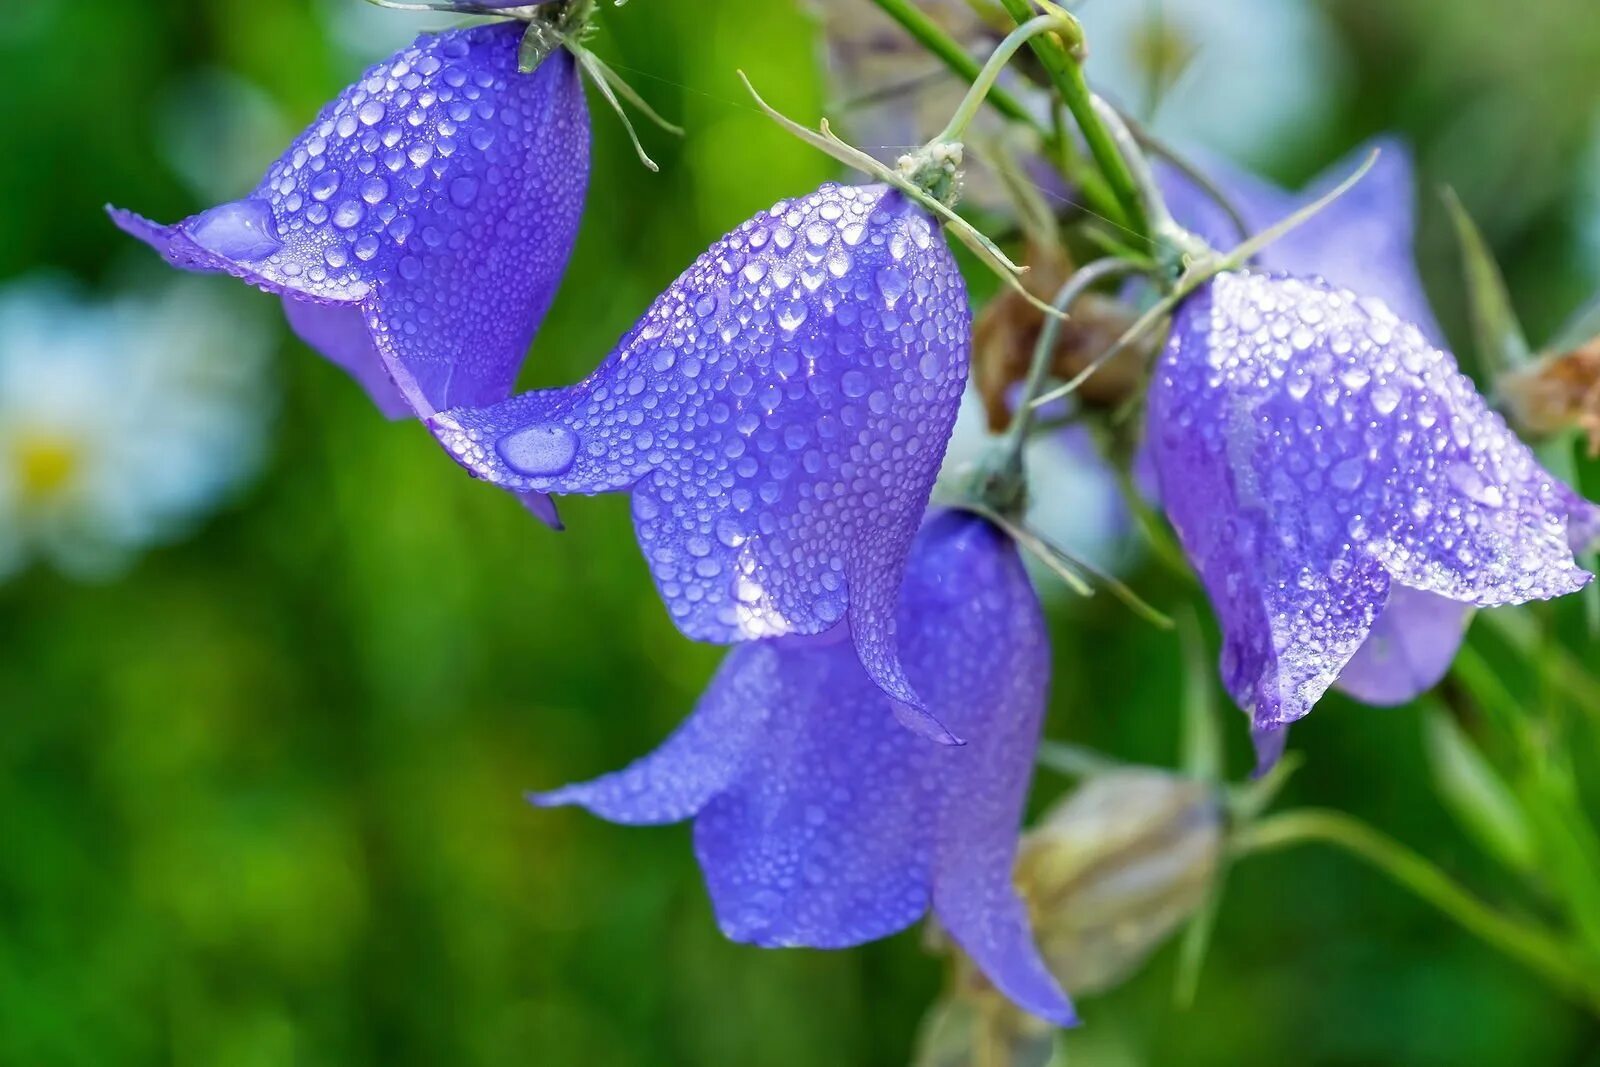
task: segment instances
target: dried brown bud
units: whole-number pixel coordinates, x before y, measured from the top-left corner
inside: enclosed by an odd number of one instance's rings
[[[1600,337],[1564,354],[1548,354],[1526,369],[1502,377],[1496,384],[1518,429],[1536,436],[1550,435],[1576,427],[1587,435],[1590,456],[1600,456]]]
[[[983,400],[991,432],[1003,431],[1011,421],[1010,403],[1014,386],[1025,380],[1044,322],[1044,314],[1016,291],[1008,289],[991,300],[978,316],[974,331],[974,382]],[[1068,380],[1111,347],[1138,317],[1131,306],[1107,296],[1091,293],[1076,302],[1069,319],[1061,324],[1052,360],[1052,376]],[[1077,395],[1087,405],[1108,408],[1119,407],[1136,393],[1152,342],[1144,342],[1123,353],[1085,381]],[[1026,258],[1031,270],[1022,278],[1029,291],[1041,300],[1050,301],[1070,274],[1072,266],[1061,257],[1034,248]]]

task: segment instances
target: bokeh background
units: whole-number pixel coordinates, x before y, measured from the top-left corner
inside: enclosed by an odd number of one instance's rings
[[[270,420],[261,467],[186,538],[91,582],[36,564],[0,585],[0,1064],[55,1065],[903,1064],[944,973],[916,931],[851,952],[757,951],[719,938],[683,827],[628,831],[573,812],[535,812],[520,795],[617,766],[655,745],[691,707],[720,653],[681,639],[656,601],[620,498],[568,501],[565,535],[536,527],[509,498],[471,483],[411,424],[384,424],[345,377],[293,340],[263,298],[208,280],[275,349],[254,410]],[[0,286],[51,271],[107,299],[169,282],[160,261],[116,232],[99,209],[109,199],[166,220],[243,192],[291,135],[364,66],[442,19],[381,11],[353,0],[13,0],[0,13],[0,98],[7,102],[0,184]],[[1324,5],[1317,86],[1279,84],[1294,68],[1260,68],[1220,113],[1246,123],[1252,99],[1310,93],[1317,107],[1241,154],[1284,183],[1303,180],[1371,134],[1397,130],[1416,146],[1423,176],[1423,269],[1444,323],[1466,348],[1458,266],[1434,188],[1453,184],[1490,236],[1536,340],[1600,284],[1600,27],[1590,0],[1342,0]],[[1081,1004],[1087,1027],[1068,1044],[1072,1064],[1600,1064],[1600,1024],[1367,869],[1333,852],[1304,849],[1249,860],[1232,873],[1195,1006],[1174,1009],[1170,947],[1121,990]],[[523,379],[530,386],[579,378],[698,250],[747,215],[832,176],[832,165],[757,115],[737,86],[740,66],[791,115],[815,117],[826,103],[815,26],[792,0],[638,0],[606,15],[598,49],[689,136],[644,135],[663,172],[642,171],[610,114],[596,105],[594,179],[578,253]],[[1371,710],[1331,697],[1291,742],[1310,756],[1286,799],[1347,809],[1382,826],[1494,900],[1501,880],[1444,812],[1428,784],[1417,709]],[[1049,733],[1130,759],[1174,763],[1182,692],[1177,643],[1104,598],[1054,607],[1058,653]],[[1130,579],[1169,607],[1187,594],[1149,567]],[[1200,6],[1247,38],[1258,20],[1232,3]],[[1234,771],[1248,767],[1242,719],[1229,718]],[[1066,787],[1042,773],[1036,804]],[[210,356],[234,357],[225,333]]]

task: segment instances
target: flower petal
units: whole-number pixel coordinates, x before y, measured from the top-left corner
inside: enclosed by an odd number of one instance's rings
[[[912,679],[934,708],[970,740],[965,746],[933,745],[896,724],[891,701],[864,672],[841,627],[819,636],[753,642],[732,650],[691,720],[656,753],[617,775],[541,797],[545,803],[578,803],[617,821],[661,821],[698,809],[695,846],[720,924],[729,938],[769,946],[844,947],[893,933],[918,919],[930,907],[997,986],[1029,1010],[1060,1022],[1071,1021],[1071,1008],[1032,947],[1026,914],[1011,884],[1020,821],[1043,711],[1049,659],[1042,614],[1013,546],[986,521],[949,511],[930,519],[917,541],[899,609],[904,657]]]
[[[1149,410],[1153,454],[1167,511],[1207,587],[1225,628],[1224,677],[1234,698],[1250,712],[1258,730],[1272,731],[1305,714],[1363,643],[1389,597],[1391,582],[1465,604],[1487,606],[1557,596],[1578,589],[1591,577],[1575,565],[1567,540],[1573,501],[1484,402],[1447,354],[1429,346],[1415,326],[1402,322],[1383,304],[1322,283],[1255,273],[1222,274],[1181,309],[1152,385]]]
[[[164,228],[124,211],[112,211],[116,223],[185,269],[229,273],[293,300],[346,310],[295,314],[295,330],[361,381],[387,413],[396,412],[395,388],[420,415],[458,404],[488,404],[508,396],[519,365],[559,283],[576,234],[588,172],[588,122],[575,63],[565,51],[555,54],[529,76],[517,73],[519,25],[509,22],[430,35],[370,71],[342,94],[270,169],[253,194]],[[370,350],[363,352],[353,315],[364,315]]]
[[[889,694],[915,705],[895,652],[894,609],[906,557],[942,458],[966,376],[970,323],[965,286],[939,230],[928,216],[892,189],[828,185],[809,197],[781,204],[749,221],[708,250],[657,301],[593,375],[573,387],[526,394],[487,409],[454,409],[429,420],[440,440],[472,474],[508,488],[568,493],[631,492],[639,542],[674,622],[691,638],[723,643],[789,634],[818,634],[848,617],[862,661]]]
[[[1396,706],[1407,703],[1443,680],[1462,642],[1473,608],[1434,594],[1394,584],[1387,602],[1361,647],[1339,675],[1336,687],[1365,703],[1382,706]]]

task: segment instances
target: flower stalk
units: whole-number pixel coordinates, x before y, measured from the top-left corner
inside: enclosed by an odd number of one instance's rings
[[[1265,818],[1241,830],[1232,841],[1235,855],[1242,856],[1316,843],[1334,846],[1365,862],[1440,911],[1487,944],[1522,963],[1562,993],[1600,1015],[1600,971],[1575,958],[1561,939],[1541,926],[1503,914],[1477,898],[1425,858],[1381,832],[1344,813],[1322,809],[1300,809]]]

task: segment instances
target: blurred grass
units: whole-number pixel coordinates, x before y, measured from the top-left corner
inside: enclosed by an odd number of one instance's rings
[[[620,499],[566,502],[567,535],[538,529],[510,499],[472,484],[412,425],[382,423],[344,378],[283,334],[277,448],[267,478],[185,545],[152,553],[121,583],[85,588],[38,570],[0,590],[0,1064],[350,1065],[355,1064],[892,1064],[902,1062],[941,973],[913,933],[849,953],[765,952],[724,943],[713,926],[684,828],[627,831],[572,812],[533,812],[520,794],[612,768],[650,748],[688,711],[720,653],[678,637],[654,597]],[[1173,1013],[1170,953],[1122,992],[1087,1003],[1073,1063],[1600,1064],[1600,1028],[1452,926],[1340,856],[1301,850],[1243,865],[1232,878],[1195,1009]],[[0,279],[48,266],[98,281],[160,277],[160,262],[115,233],[98,210],[108,198],[166,219],[201,207],[152,149],[161,94],[199,68],[227,66],[261,87],[297,126],[354,75],[357,64],[327,37],[325,5],[299,0],[24,0],[0,22],[0,90],[10,102],[0,189]],[[596,107],[595,183],[570,278],[528,364],[527,385],[577,379],[704,244],[749,214],[829,176],[829,167],[750,108],[733,73],[740,66],[776,105],[805,120],[821,109],[809,24],[785,2],[642,0],[608,15],[600,49],[691,136],[680,143],[647,133],[663,174],[640,170],[610,114]],[[1600,100],[1600,29],[1587,0],[1543,0],[1511,9],[1488,0],[1356,1],[1334,8],[1357,63],[1357,89],[1320,156],[1282,160],[1280,177],[1305,176],[1369,132],[1396,127],[1419,143],[1427,182],[1455,184],[1499,247],[1536,338],[1595,284],[1569,240],[1572,167]],[[1374,711],[1332,697],[1293,737],[1311,757],[1290,798],[1348,808],[1410,842],[1493,898],[1497,880],[1429,794],[1417,710]],[[1051,733],[1144,761],[1175,759],[1179,684],[1175,641],[1096,601],[1061,617]],[[1430,207],[1423,249],[1431,288],[1449,324],[1462,322],[1446,225]],[[1168,604],[1183,593],[1153,573],[1138,580]],[[1235,767],[1245,766],[1243,729],[1233,730]]]

